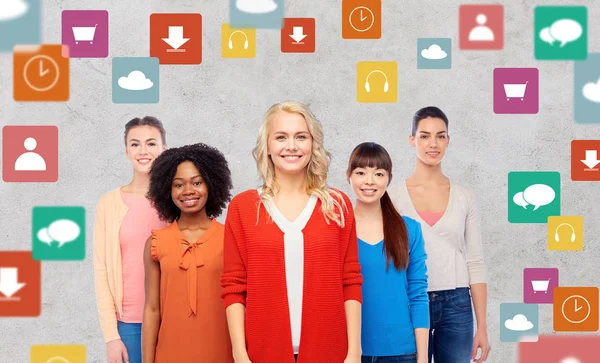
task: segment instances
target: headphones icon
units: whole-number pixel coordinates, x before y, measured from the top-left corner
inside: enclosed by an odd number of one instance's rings
[[[558,235],[558,230],[561,226],[565,225],[570,227],[572,231],[570,242],[574,242],[576,238],[575,230],[573,226],[571,224],[567,223],[562,223],[558,225],[555,231],[555,240],[556,242],[560,242],[559,233]]]
[[[239,33],[243,34],[245,38],[244,49],[248,49],[249,41],[248,43],[248,38],[244,31],[236,30],[230,34],[228,44],[229,49],[233,49],[233,47],[232,36],[237,33]]]
[[[370,91],[369,77],[374,73],[381,73],[385,78],[385,82],[383,90],[384,92],[388,92],[389,88],[389,85],[387,75],[383,72],[379,70],[373,70],[367,75],[365,84],[365,88],[367,92],[371,92]]]

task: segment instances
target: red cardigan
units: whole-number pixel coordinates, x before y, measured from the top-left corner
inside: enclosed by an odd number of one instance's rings
[[[234,197],[229,205],[225,224],[224,247],[224,269],[221,282],[223,288],[222,295],[226,307],[234,303],[241,303],[246,306],[245,327],[247,350],[251,363],[294,363],[284,261],[283,233],[271,219],[260,200],[257,190],[247,190]],[[317,201],[315,208],[304,230],[304,277],[301,332],[298,363],[342,363],[347,355],[348,345],[344,300],[356,300],[362,303],[360,265],[358,261],[358,250],[355,220],[350,199],[342,193],[346,204],[344,228],[340,228],[333,220],[327,224],[321,211],[321,201]],[[257,225],[257,210],[260,216]]]

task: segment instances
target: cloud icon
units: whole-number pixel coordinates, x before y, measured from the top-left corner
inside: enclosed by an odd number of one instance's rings
[[[145,76],[143,72],[137,70],[133,70],[127,77],[120,77],[118,80],[118,84],[121,88],[129,90],[145,90],[150,88],[153,86],[153,82]]]
[[[514,331],[524,331],[532,329],[535,325],[529,321],[525,315],[521,314],[517,314],[511,319],[507,319],[504,324],[507,329]]]
[[[236,0],[236,6],[238,10],[249,13],[254,14],[262,14],[269,13],[273,11],[278,7],[277,3],[273,0]]]
[[[583,94],[585,98],[593,102],[595,102],[600,103],[600,78],[596,83],[592,82],[590,82],[584,85],[583,90]]]
[[[433,44],[427,49],[423,49],[421,52],[421,56],[427,59],[436,60],[443,59],[447,57],[447,53],[438,45],[437,44]]]
[[[0,21],[6,21],[15,19],[20,17],[26,13],[29,9],[29,5],[23,0],[8,0],[0,2]]]

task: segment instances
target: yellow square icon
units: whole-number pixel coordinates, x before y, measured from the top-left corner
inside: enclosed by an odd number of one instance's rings
[[[369,102],[392,103],[397,101],[397,62],[393,61],[385,61],[381,62],[357,62],[357,77],[356,81],[357,91],[357,102]]]
[[[86,363],[86,348],[82,345],[31,345],[31,363]]]
[[[256,55],[256,30],[250,28],[246,29],[234,28],[230,28],[228,24],[222,24],[222,58],[254,58]]]
[[[557,251],[575,251],[583,249],[583,216],[549,216],[547,225],[548,231],[548,250]]]

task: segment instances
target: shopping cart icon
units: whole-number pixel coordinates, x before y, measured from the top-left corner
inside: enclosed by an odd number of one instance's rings
[[[547,293],[550,280],[550,278],[547,280],[531,280],[532,285],[534,293],[538,292],[542,292]]]
[[[521,101],[523,101],[528,81],[527,80],[525,84],[504,84],[504,88],[507,99],[508,100],[510,100],[510,98],[520,98]]]
[[[77,44],[81,41],[86,42],[90,41],[88,42],[93,45],[93,41],[95,33],[96,28],[98,24],[94,24],[96,25],[93,27],[72,27],[73,34],[75,39],[75,43]]]

